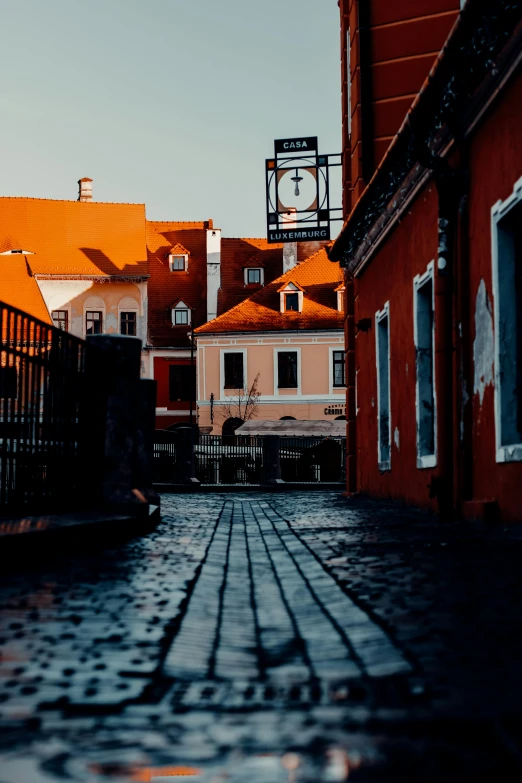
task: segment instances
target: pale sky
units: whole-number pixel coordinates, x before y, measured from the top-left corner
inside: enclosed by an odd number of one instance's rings
[[[0,75],[3,115],[0,127],[0,194],[76,200],[78,178],[92,177],[94,200],[145,203],[149,220],[200,220],[212,218],[226,236],[266,236],[264,160],[272,155],[274,138],[317,135],[321,153],[340,153],[341,137],[339,18],[337,0],[0,0]]]

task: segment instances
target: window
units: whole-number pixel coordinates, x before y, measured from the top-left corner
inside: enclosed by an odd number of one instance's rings
[[[224,353],[224,389],[242,389],[244,385],[243,368],[243,353]]]
[[[286,293],[285,296],[285,311],[299,311],[299,300],[298,293]]]
[[[376,327],[376,352],[377,374],[377,401],[378,423],[378,458],[380,471],[391,470],[391,427],[390,404],[390,363],[389,340],[389,306],[387,302],[382,311],[376,313],[375,319]]]
[[[86,311],[86,335],[102,334],[103,320],[102,312],[98,311]]]
[[[183,254],[184,255],[169,255],[169,261],[170,271],[185,271],[187,264],[187,255]]]
[[[433,262],[423,276],[417,276],[414,281],[414,336],[416,352],[416,411],[417,433],[417,468],[433,467],[436,465],[435,442],[435,389],[434,366],[434,301]]]
[[[122,335],[136,336],[137,316],[136,311],[120,311],[120,331]]]
[[[246,277],[247,275],[246,284],[261,284],[262,281],[261,276],[261,269],[257,268],[250,268],[246,270]]]
[[[169,400],[176,402],[184,402],[195,401],[196,397],[196,370],[195,366],[185,365],[169,365]]]
[[[52,315],[53,325],[57,328],[64,331],[68,330],[68,310],[56,310],[52,311]]]
[[[345,360],[344,351],[333,351],[333,387],[345,387]]]
[[[188,326],[191,322],[191,311],[187,304],[183,301],[179,301],[172,309],[172,323],[177,326]]]
[[[278,354],[278,388],[298,388],[297,362],[297,352],[279,351]]]
[[[496,462],[522,461],[522,246],[522,178],[515,185],[514,192],[504,203],[499,202],[493,207],[492,214],[494,309],[494,340],[496,452]],[[485,285],[482,280],[477,295],[476,316],[478,322],[479,308],[482,312],[480,321],[486,324],[488,316],[488,305]],[[488,357],[487,344],[482,349],[488,365],[492,361]],[[477,342],[486,343],[487,336],[476,335]],[[480,367],[485,377],[491,367]]]

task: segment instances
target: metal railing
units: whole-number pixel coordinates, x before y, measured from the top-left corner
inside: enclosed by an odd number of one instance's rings
[[[80,447],[80,412],[84,391],[82,381],[85,373],[86,343],[0,301],[0,516],[24,513],[45,513],[51,509],[66,508],[79,489],[82,478]]]
[[[195,476],[201,484],[218,485],[260,485],[268,479],[263,436],[234,436],[198,435],[193,446],[186,441],[184,446],[180,433],[157,430],[155,434],[154,459],[154,483],[178,483],[183,472],[183,464],[193,458],[195,462]],[[279,442],[279,459],[282,481],[289,483],[345,483],[346,438],[280,437]],[[191,454],[182,453],[187,444],[192,450]]]
[[[341,437],[337,438],[329,437],[324,438],[299,436],[301,437],[281,437],[280,450],[281,477],[283,481],[291,483],[333,483],[345,481],[346,446],[346,439]]]
[[[263,445],[261,437],[239,436],[223,436],[201,435],[194,448],[196,461],[196,476],[202,484],[260,484],[264,481],[263,462]]]

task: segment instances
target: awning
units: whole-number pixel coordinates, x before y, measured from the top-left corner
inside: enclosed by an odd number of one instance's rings
[[[304,436],[313,437],[346,437],[346,421],[340,420],[310,420],[306,421],[288,420],[256,420],[246,421],[242,426],[235,430],[235,435],[278,435],[292,437]]]

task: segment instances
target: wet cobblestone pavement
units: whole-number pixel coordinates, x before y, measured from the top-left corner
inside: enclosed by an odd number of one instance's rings
[[[507,531],[468,524],[440,525],[426,514],[362,500],[349,501],[334,492],[268,494],[254,493],[237,495],[163,495],[162,520],[155,532],[103,551],[53,559],[0,577],[0,783],[31,783],[159,780],[184,775],[203,781],[279,782],[520,780],[522,776],[522,535],[516,527]]]

